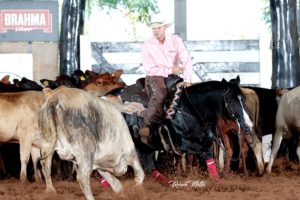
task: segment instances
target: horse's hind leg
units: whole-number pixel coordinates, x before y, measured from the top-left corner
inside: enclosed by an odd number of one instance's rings
[[[187,156],[187,174],[194,176],[196,176],[198,173],[198,167],[196,163],[197,163],[197,156],[196,154],[188,153]]]

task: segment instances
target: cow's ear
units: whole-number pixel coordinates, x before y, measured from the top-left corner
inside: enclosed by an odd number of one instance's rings
[[[86,79],[91,79],[98,75],[99,74],[90,70],[86,70],[84,74],[85,74]]]
[[[119,81],[117,80],[119,80],[121,75],[123,74],[123,70],[117,70],[112,74],[114,74],[115,80]]]
[[[276,95],[279,96],[283,96],[286,92],[290,91],[288,89],[284,88],[278,88],[280,87],[276,88]]]
[[[10,80],[8,79],[10,79],[10,75],[5,75],[0,81],[1,82],[5,84],[10,84]]]

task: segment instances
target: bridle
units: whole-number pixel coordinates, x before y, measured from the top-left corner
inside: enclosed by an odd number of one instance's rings
[[[230,89],[228,88],[223,94],[223,99],[225,106],[226,109],[231,118],[236,124],[238,128],[238,130],[237,134],[240,139],[241,130],[241,126],[239,121],[235,114],[233,112],[230,106],[229,107],[230,101],[227,96],[228,92],[229,94]],[[242,101],[242,98],[239,94],[238,97],[240,104],[242,108],[243,110],[244,108]],[[253,141],[248,143],[250,144],[254,142],[254,138],[253,137]],[[249,134],[247,133],[246,133],[244,134]],[[250,131],[249,133],[251,133]]]
[[[229,94],[230,89],[228,88],[223,94],[223,99],[225,106],[226,109],[232,120],[236,123],[238,130],[236,133],[239,139],[238,138],[239,144],[241,148],[241,138],[240,139],[241,131],[241,126],[239,121],[235,114],[232,111],[231,107],[229,106],[230,102],[230,101],[227,97],[228,92]],[[224,141],[224,134],[220,126],[219,121],[218,122],[218,127],[221,133],[222,133],[221,135]],[[240,148],[239,155],[238,159],[232,159],[232,161],[238,161],[242,153]],[[239,96],[238,96],[240,103],[243,109],[243,106],[241,101],[241,97]]]
[[[241,127],[240,123],[238,119],[234,113],[229,105],[230,104],[230,100],[228,99],[227,94],[229,93],[230,89],[228,88],[223,94],[223,99],[225,106],[226,109],[232,120],[237,124],[238,130],[237,134],[240,135],[241,133]],[[241,103],[241,98],[242,97],[238,96],[240,103],[243,109],[242,101]]]

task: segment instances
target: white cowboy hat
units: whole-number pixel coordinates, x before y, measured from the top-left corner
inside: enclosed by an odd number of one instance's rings
[[[168,27],[170,27],[172,24],[172,22],[167,20],[166,19],[162,14],[156,14],[152,16],[151,15],[151,20],[149,26],[149,27],[154,28],[158,28],[165,25]]]

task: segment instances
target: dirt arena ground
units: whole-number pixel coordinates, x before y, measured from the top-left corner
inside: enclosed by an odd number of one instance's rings
[[[274,166],[274,172],[270,175],[265,175],[262,177],[258,177],[251,173],[248,177],[244,177],[238,174],[230,174],[223,177],[223,184],[215,183],[198,175],[196,176],[189,175],[188,177],[168,177],[175,182],[168,187],[155,182],[152,177],[147,177],[142,186],[134,186],[134,181],[132,177],[122,177],[121,181],[125,190],[120,194],[114,194],[111,188],[101,188],[98,177],[91,177],[91,183],[95,198],[107,200],[115,199],[142,200],[180,200],[184,199],[188,200],[205,199],[231,200],[235,199],[250,200],[300,200],[300,178],[298,175],[297,164],[293,163],[285,164],[282,159],[277,159]],[[54,185],[57,190],[57,194],[45,193],[45,183],[30,182],[26,184],[22,184],[15,178],[0,180],[0,200],[84,200],[85,198],[77,182],[61,181],[54,180]]]

